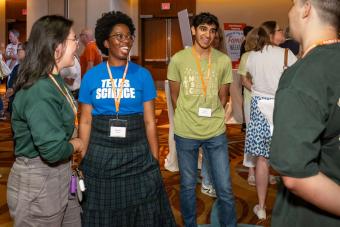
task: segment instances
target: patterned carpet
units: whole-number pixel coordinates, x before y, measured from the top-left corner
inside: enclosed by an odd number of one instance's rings
[[[236,203],[238,223],[250,224],[254,224],[262,226],[270,226],[271,211],[276,192],[276,186],[270,186],[268,193],[267,206],[267,220],[263,221],[259,221],[252,211],[252,209],[257,202],[256,191],[255,187],[249,186],[246,181],[247,177],[247,169],[242,166],[244,142],[244,133],[241,132],[239,125],[228,125],[227,133],[229,144],[229,154],[231,166],[231,174],[234,194],[236,199]],[[168,120],[165,93],[159,89],[156,101],[156,110],[157,122],[160,146],[160,160],[162,168],[162,173],[166,188],[170,201],[178,226],[183,226],[179,208],[179,172],[170,172],[164,169],[164,160],[168,152]],[[2,176],[0,179],[0,227],[12,226],[12,222],[8,212],[8,208],[6,202],[6,187],[9,170],[14,160],[13,153],[13,143],[9,120],[0,121],[0,173]],[[210,213],[214,199],[205,195],[200,192],[200,184],[198,184],[196,189],[197,195],[197,215],[199,224],[205,224],[210,223]]]

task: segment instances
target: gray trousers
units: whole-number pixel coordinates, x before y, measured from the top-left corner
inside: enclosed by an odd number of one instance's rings
[[[71,172],[70,162],[66,161],[62,163],[54,164],[50,165],[42,161],[39,157],[31,159],[22,157],[18,157],[15,162],[11,170],[8,181],[7,190],[7,201],[11,217],[13,218],[15,227],[81,227],[80,209],[81,211],[77,198],[69,196],[69,188]]]

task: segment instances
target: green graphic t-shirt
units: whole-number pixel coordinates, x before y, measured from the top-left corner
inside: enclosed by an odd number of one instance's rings
[[[176,135],[186,138],[193,139],[208,139],[221,134],[225,131],[224,116],[225,111],[220,101],[218,94],[221,86],[232,82],[232,67],[230,58],[226,55],[212,48],[211,57],[210,75],[208,78],[208,59],[204,59],[200,60],[201,68],[203,76],[207,89],[207,94],[205,97],[202,87],[202,83],[197,68],[196,62],[191,48],[187,48],[175,54],[172,58],[168,68],[167,76],[168,80],[180,82],[180,87],[179,98],[178,96],[174,117],[174,131]],[[199,108],[207,108],[211,109],[211,117],[202,117],[198,115]]]

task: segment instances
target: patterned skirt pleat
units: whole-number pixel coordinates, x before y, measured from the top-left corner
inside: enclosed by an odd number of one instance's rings
[[[86,189],[84,199],[82,203],[83,212],[82,217],[82,226],[87,226],[91,227],[98,226],[103,227],[107,226],[128,227],[147,227],[176,226],[169,202],[162,180],[158,163],[153,157],[150,150],[146,136],[143,115],[126,115],[118,118],[128,120],[127,134],[127,138],[115,138],[109,137],[109,120],[116,117],[110,116],[93,116],[90,140],[88,150],[82,163],[82,167],[85,177]]]
[[[245,152],[250,154],[254,156],[261,156],[267,158],[269,158],[271,138],[270,126],[267,120],[263,114],[260,110],[258,106],[258,101],[262,99],[268,99],[266,100],[272,99],[266,97],[254,96],[251,100],[250,121],[247,127],[246,131],[245,148]]]

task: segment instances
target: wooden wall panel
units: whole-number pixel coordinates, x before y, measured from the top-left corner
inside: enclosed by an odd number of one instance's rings
[[[181,37],[179,22],[180,21],[176,18],[177,19],[171,19],[171,46],[170,57],[171,57],[176,53],[184,48],[183,45]]]
[[[165,59],[167,55],[166,54],[166,38],[167,40],[166,33],[166,20],[158,18],[153,18],[155,19],[146,19],[143,24],[142,27],[143,39],[142,43],[143,55],[145,60],[150,59]]]

